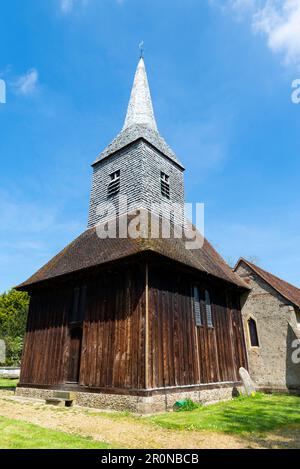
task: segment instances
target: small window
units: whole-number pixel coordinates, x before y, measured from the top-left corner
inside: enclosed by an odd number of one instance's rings
[[[85,314],[86,294],[86,286],[81,286],[83,287],[78,287],[74,288],[73,295],[72,307],[71,312],[70,323],[79,323],[83,322]]]
[[[120,170],[118,170],[111,174],[110,175],[110,181],[108,187],[108,196],[111,196],[118,193],[120,189]]]
[[[169,180],[169,176],[162,172],[161,173],[161,193],[165,198],[170,199],[170,189]]]
[[[249,331],[250,343],[252,347],[259,347],[259,345],[257,329],[256,321],[252,318],[251,317],[248,321],[248,327]]]
[[[206,289],[205,291],[205,306],[206,314],[207,326],[209,327],[213,327],[212,312],[211,302],[209,293]]]
[[[196,286],[194,286],[193,289],[193,295],[194,313],[196,326],[201,326],[202,324],[201,312],[200,303],[200,295],[199,288]]]

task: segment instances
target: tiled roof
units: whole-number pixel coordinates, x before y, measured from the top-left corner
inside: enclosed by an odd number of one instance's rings
[[[214,249],[206,239],[201,249],[187,249],[185,240],[172,237],[169,239],[157,238],[159,239],[141,238],[136,239],[128,238],[113,238],[100,239],[97,234],[96,227],[87,230],[83,233],[26,281],[17,287],[25,289],[34,284],[43,281],[107,263],[113,261],[121,259],[143,252],[151,251],[183,264],[236,285],[243,288],[249,288],[245,282],[235,273],[231,269]]]
[[[239,259],[239,260],[233,270],[236,271],[238,266],[242,263],[244,263],[247,265],[266,282],[273,288],[281,295],[286,299],[298,307],[300,307],[300,289],[279,278],[272,274],[266,271],[254,264],[243,258]]]

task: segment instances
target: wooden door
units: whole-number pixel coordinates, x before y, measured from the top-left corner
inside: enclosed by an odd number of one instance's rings
[[[80,367],[81,349],[82,345],[82,326],[70,327],[70,348],[69,359],[68,382],[71,383],[78,383],[79,379]]]

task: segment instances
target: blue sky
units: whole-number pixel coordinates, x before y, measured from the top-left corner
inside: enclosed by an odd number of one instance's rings
[[[291,102],[292,81],[300,77],[300,9],[298,0],[151,0],[2,0],[1,4],[0,25],[0,76],[7,84],[7,104],[0,104],[0,154],[1,162],[0,185],[0,291],[7,289],[28,277],[86,228],[92,163],[96,156],[115,136],[122,126],[138,56],[138,44],[143,39],[145,43],[145,57],[157,121],[161,133],[185,165],[186,201],[205,203],[206,236],[227,260],[234,262],[239,256],[256,257],[260,265],[300,287],[300,224],[299,213],[300,191],[299,179],[300,161],[300,106]]]

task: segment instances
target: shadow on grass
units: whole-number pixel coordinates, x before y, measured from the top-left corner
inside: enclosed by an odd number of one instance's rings
[[[260,447],[266,449],[300,449],[300,425],[292,425],[290,426],[284,427],[274,432],[267,434],[267,437],[262,435],[242,435],[242,438],[249,442],[253,442]]]
[[[300,425],[300,398],[295,396],[275,395],[263,395],[259,394],[251,398],[238,398],[228,402],[213,405],[201,408],[191,412],[185,412],[178,414],[171,413],[153,417],[150,419],[156,424],[166,428],[180,429],[201,430],[220,431],[226,433],[240,434],[247,433],[259,435],[275,430],[288,425]]]

